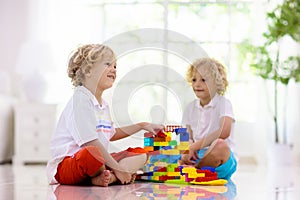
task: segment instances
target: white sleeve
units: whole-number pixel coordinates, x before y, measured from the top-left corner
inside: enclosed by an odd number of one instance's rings
[[[233,122],[235,121],[233,110],[231,102],[227,99],[224,99],[222,106],[221,105],[220,117],[222,117],[226,116],[232,118]]]
[[[87,97],[78,95],[73,98],[73,113],[71,121],[71,133],[76,143],[80,146],[87,142],[91,141],[98,138],[97,136],[96,127],[96,118],[95,113],[93,107],[94,106],[92,102]]]

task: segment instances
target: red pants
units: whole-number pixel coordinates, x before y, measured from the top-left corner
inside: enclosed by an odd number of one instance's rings
[[[65,157],[63,161],[58,165],[57,172],[55,178],[60,184],[79,185],[84,184],[90,184],[90,177],[98,172],[101,167],[106,163],[101,153],[98,148],[99,147],[93,146],[88,146],[83,148],[76,153],[72,156]],[[116,161],[120,161],[124,158],[134,156],[145,153],[147,152],[142,148],[128,148],[127,150],[116,153],[111,154]]]

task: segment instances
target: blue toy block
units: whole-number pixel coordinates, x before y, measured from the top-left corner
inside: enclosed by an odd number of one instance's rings
[[[187,128],[177,128],[174,130],[177,135],[181,133],[186,133],[187,132]]]
[[[153,146],[154,145],[154,141],[153,138],[144,138],[144,146]]]
[[[185,141],[189,141],[189,134],[186,132],[182,132],[184,133],[180,133],[180,140],[181,142]]]
[[[201,167],[200,170],[208,170],[212,172],[215,172],[215,168],[213,167],[207,166],[203,166],[205,167]]]

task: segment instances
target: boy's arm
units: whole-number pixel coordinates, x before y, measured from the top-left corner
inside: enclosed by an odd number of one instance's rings
[[[190,145],[194,143],[193,134],[193,132],[190,125],[186,125],[187,131],[189,134],[189,141]]]
[[[231,117],[225,116],[226,117],[222,117],[220,121],[220,128],[217,130],[207,135],[200,140],[195,142],[195,143],[190,146],[190,149],[195,150],[200,150],[200,149],[211,145],[212,142],[219,138],[224,139],[228,138],[230,136],[231,128],[233,120]]]
[[[143,122],[123,127],[119,128],[116,128],[116,132],[112,138],[111,137],[110,141],[115,141],[129,136],[136,133],[137,132],[141,130],[146,130],[153,133],[154,134],[156,134],[156,132],[161,131],[164,129],[164,125],[158,124],[154,124],[146,122]]]

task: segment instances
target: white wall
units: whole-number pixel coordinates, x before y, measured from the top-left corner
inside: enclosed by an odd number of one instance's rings
[[[0,59],[1,57],[0,68],[2,74],[6,72],[5,76],[11,78],[16,64],[17,59],[16,58],[18,54],[19,49],[22,43],[28,35],[28,0],[0,0],[0,24],[1,28],[0,35]],[[5,81],[8,82],[10,79]],[[3,85],[8,84],[7,82]]]

